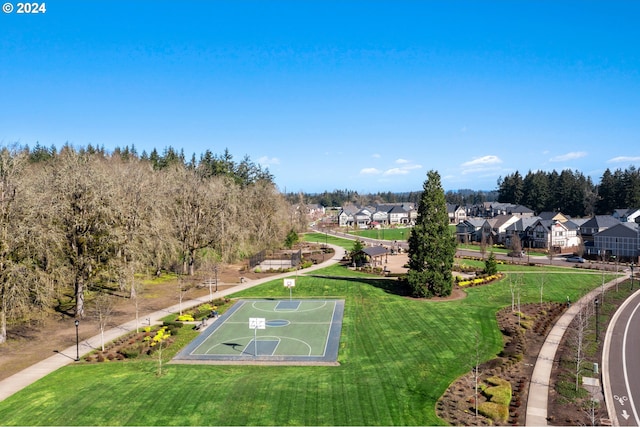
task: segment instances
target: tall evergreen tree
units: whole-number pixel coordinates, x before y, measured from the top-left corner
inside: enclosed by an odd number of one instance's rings
[[[549,195],[548,179],[545,172],[539,171],[534,172],[529,171],[527,175],[525,176],[523,186],[523,197],[521,204],[525,205],[533,210],[537,213],[544,211],[548,203]]]
[[[452,268],[456,247],[455,240],[449,230],[449,221],[446,206],[445,197],[438,172],[432,170],[427,173],[427,179],[424,183],[422,197],[419,204],[416,224],[412,229],[409,239],[409,271],[407,279],[415,297],[449,296],[452,290]]]

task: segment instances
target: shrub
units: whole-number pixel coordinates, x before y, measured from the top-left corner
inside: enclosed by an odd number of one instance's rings
[[[125,358],[129,359],[133,359],[137,358],[140,354],[140,353],[139,349],[131,348],[128,348],[120,350],[120,354]]]
[[[521,327],[525,329],[532,329],[534,324],[533,320],[521,320],[520,323]]]
[[[489,399],[491,402],[499,404],[508,406],[511,402],[512,394],[511,384],[507,381],[501,379],[497,377],[491,377],[486,381],[494,385],[486,388],[483,392]]]
[[[508,420],[509,412],[509,406],[492,402],[483,402],[478,405],[478,412],[482,415],[495,421],[504,423]]]
[[[177,321],[179,322],[190,321],[194,321],[194,319],[192,315],[188,314],[182,314],[177,317]]]

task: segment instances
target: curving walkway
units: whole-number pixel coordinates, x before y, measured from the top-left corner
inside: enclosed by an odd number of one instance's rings
[[[52,356],[33,365],[5,379],[0,382],[0,401],[3,400],[56,370],[75,361],[77,350],[75,345],[58,352]],[[288,272],[262,279],[249,281],[219,292],[214,295],[217,299],[266,282],[290,277],[294,273]],[[104,342],[110,342],[125,334],[136,330],[136,321],[132,320],[104,332]],[[334,249],[333,257],[319,264],[310,267],[304,270],[304,274],[336,263],[341,260],[344,250],[341,246],[328,245]],[[80,358],[101,346],[101,338],[99,334],[80,342],[79,350]],[[143,316],[149,319],[150,324],[160,323],[162,318],[171,313],[176,313],[181,309],[178,304]],[[183,309],[192,307],[209,302],[209,295],[181,303]]]
[[[557,321],[549,333],[539,353],[531,378],[528,396],[525,425],[530,426],[545,426],[547,425],[550,378],[556,353],[560,343],[565,333],[575,316],[585,304],[590,304],[596,297],[602,293],[602,287],[598,287],[587,294],[566,310],[564,314]],[[605,290],[627,279],[630,275],[626,274],[625,276],[619,277],[605,284]]]

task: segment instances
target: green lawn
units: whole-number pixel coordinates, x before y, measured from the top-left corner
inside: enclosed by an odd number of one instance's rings
[[[328,244],[340,246],[349,251],[351,251],[353,248],[354,241],[348,239],[340,238],[330,235],[322,233],[307,233],[303,235],[304,241],[309,242],[323,244],[327,243]]]
[[[496,310],[511,303],[508,279],[482,287],[468,289],[468,297],[458,301],[436,302],[407,299],[390,292],[396,281],[355,276],[336,279],[298,276],[294,292],[297,296],[342,297],[346,302],[338,367],[276,366],[166,365],[162,377],[155,376],[157,361],[108,362],[100,364],[75,364],[59,370],[0,403],[0,423],[4,425],[434,425],[443,423],[435,414],[436,401],[452,381],[472,367],[476,333],[482,337],[481,352],[483,360],[491,358],[500,350],[502,340],[495,317]],[[602,282],[600,275],[572,274],[573,270],[554,271],[545,272],[544,299],[556,301],[574,300]],[[238,293],[238,297],[258,297],[288,298],[288,292],[278,280]],[[539,301],[539,274],[523,274],[522,303]],[[339,266],[314,273],[337,276]],[[180,336],[184,340],[190,337],[191,330]]]
[[[395,240],[406,241],[408,238],[412,228],[388,228],[386,229],[375,229],[357,230],[349,233],[357,236],[375,239],[392,241]]]

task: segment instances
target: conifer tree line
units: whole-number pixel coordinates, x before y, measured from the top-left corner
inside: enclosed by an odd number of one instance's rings
[[[350,204],[357,206],[375,206],[380,204],[395,203],[411,203],[417,206],[422,198],[422,191],[400,192],[393,192],[361,193],[353,190],[345,189],[341,190],[325,191],[321,193],[286,193],[285,196],[291,203],[297,203],[301,197],[308,203],[317,204],[327,207],[341,207]],[[450,190],[445,193],[446,202],[458,205],[474,205],[497,200],[497,191],[488,191],[465,189],[459,189],[454,191]]]
[[[524,177],[517,171],[498,180],[498,202],[524,205],[538,213],[544,211],[558,211],[574,217],[580,217],[611,214],[616,209],[640,207],[640,171],[633,165],[624,170],[618,169],[612,173],[610,169],[606,169],[602,176],[599,184],[595,185],[589,177],[585,177],[581,172],[568,169],[559,172],[530,171]]]
[[[193,275],[199,267],[241,259],[263,249],[280,246],[296,223],[289,205],[274,184],[272,175],[246,157],[237,163],[226,149],[219,157],[207,150],[196,162],[195,155],[188,161],[173,149],[166,149],[162,156],[153,153],[138,155],[133,148],[117,149],[110,153],[91,146],[79,149],[66,145],[59,150],[38,146],[33,148],[13,146],[0,148],[0,343],[6,341],[7,323],[29,321],[48,314],[66,304],[72,307],[70,314],[82,319],[86,314],[85,299],[106,289],[135,297],[137,286],[135,273],[154,274],[170,271]]]

